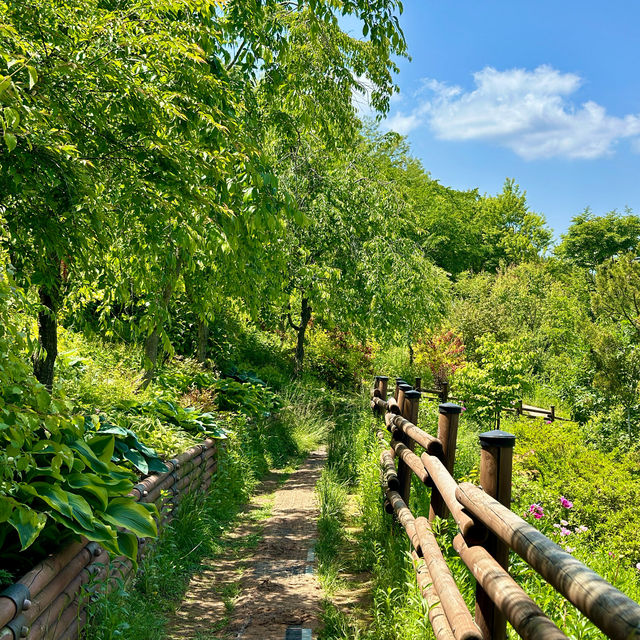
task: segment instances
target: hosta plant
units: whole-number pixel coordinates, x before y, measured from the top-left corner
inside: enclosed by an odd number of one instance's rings
[[[112,462],[115,448],[114,434],[88,433],[84,417],[72,415],[68,403],[52,396],[34,377],[24,355],[30,346],[28,332],[20,330],[19,306],[26,303],[13,283],[10,271],[2,259],[0,266],[0,556],[4,566],[17,552],[32,547],[38,538],[59,539],[69,532],[98,542],[113,554],[121,554],[135,559],[137,552],[137,538],[157,535],[154,506],[137,503],[127,496],[136,478],[132,472]]]

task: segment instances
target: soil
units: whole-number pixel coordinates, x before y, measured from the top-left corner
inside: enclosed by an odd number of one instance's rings
[[[192,579],[185,598],[170,622],[167,635],[172,640],[186,639],[197,640],[284,640],[288,626],[310,627],[315,638],[323,593],[313,572],[313,547],[316,536],[317,506],[314,491],[326,459],[325,451],[316,451],[279,487],[284,473],[272,472],[262,482],[259,490],[245,511],[240,523],[230,535],[228,549],[221,557],[205,562],[205,569]],[[262,518],[271,505],[271,515],[266,519]]]

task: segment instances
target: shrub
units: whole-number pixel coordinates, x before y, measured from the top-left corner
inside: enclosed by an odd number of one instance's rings
[[[453,374],[465,364],[464,354],[465,350],[461,335],[449,330],[430,336],[426,335],[418,339],[415,351],[415,363],[420,367],[427,368],[431,373],[434,384],[439,388],[448,381]]]
[[[365,345],[356,340],[352,334],[337,329],[327,330],[315,327],[308,333],[307,354],[309,368],[323,378],[330,386],[352,388],[359,385],[364,378],[372,376],[372,350],[369,345]]]

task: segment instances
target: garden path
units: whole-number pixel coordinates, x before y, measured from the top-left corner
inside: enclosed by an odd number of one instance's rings
[[[278,488],[284,473],[272,472],[264,479],[236,529],[229,535],[228,548],[222,557],[206,561],[204,570],[193,578],[184,600],[170,623],[167,637],[171,639],[214,640],[284,640],[288,628],[297,626],[312,630],[315,638],[322,598],[322,590],[313,571],[313,546],[316,535],[317,507],[314,490],[326,460],[326,452],[320,450],[315,452]]]

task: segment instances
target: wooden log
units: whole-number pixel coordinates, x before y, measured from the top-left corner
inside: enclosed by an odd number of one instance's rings
[[[404,499],[408,504],[408,492],[410,489],[411,473],[406,464],[403,460],[399,459],[398,462],[397,473],[400,486],[400,492]],[[410,403],[407,399],[407,394],[414,391],[407,383],[398,385],[398,403],[402,417],[408,418],[412,411]],[[401,432],[394,437],[404,444],[408,444],[408,438]]]
[[[388,402],[390,401],[385,401],[380,398],[374,398],[371,403],[372,407],[372,408],[377,407],[378,411],[379,409],[381,413],[388,411]],[[388,399],[392,401],[392,398]]]
[[[434,587],[456,640],[483,640],[482,633],[475,623],[457,586],[439,547],[438,543],[427,519],[419,516],[415,521],[415,527],[424,559],[432,579]]]
[[[414,549],[420,553],[420,543],[415,526],[415,519],[414,517],[399,493],[387,489],[386,495],[395,513],[398,520],[404,528]]]
[[[428,472],[432,483],[437,489],[455,520],[464,538],[471,544],[478,544],[486,540],[487,530],[484,525],[471,517],[455,497],[455,492],[458,485],[439,458],[423,453],[420,459]]]
[[[409,437],[413,441],[421,446],[431,455],[435,455],[441,457],[443,454],[443,445],[440,440],[427,433],[418,427],[412,422],[401,416],[396,416],[390,415],[387,424],[390,430],[399,429]]]
[[[397,458],[398,458],[408,467],[413,471],[423,484],[430,484],[429,474],[422,463],[421,459],[403,443],[396,440],[391,440],[391,446]],[[407,501],[401,491],[402,498],[407,502]]]
[[[481,447],[480,476],[480,482],[485,493],[499,501],[503,506],[509,507],[511,500],[512,460],[515,443],[515,435],[499,430],[495,430],[480,434],[479,439]],[[493,640],[506,640],[506,619],[503,613],[484,589],[481,584],[476,583],[476,607],[475,618],[485,637],[489,637]],[[482,545],[504,570],[508,571],[509,547],[491,532]]]
[[[383,476],[384,483],[391,491],[398,491],[400,487],[393,458],[393,452],[387,449],[382,451],[380,456]]]
[[[421,591],[422,597],[426,600],[428,607],[428,615],[436,640],[456,640],[447,619],[438,596],[434,589],[432,580],[425,562],[414,550],[412,554],[418,585]]]
[[[458,405],[450,403],[439,404],[438,439],[441,443],[443,450],[442,457],[443,463],[448,472],[453,475],[459,418],[462,408]],[[429,517],[429,521],[433,521],[436,516],[443,518],[447,517],[448,511],[443,498],[437,490],[432,491]]]
[[[65,631],[57,640],[78,640],[80,636],[80,631],[84,626],[86,622],[87,615],[86,611],[82,610],[79,615],[69,626]]]
[[[614,640],[640,639],[640,606],[521,518],[477,487],[469,483],[461,483],[456,491],[458,500],[504,542],[517,553],[548,582],[572,603],[606,635]]]
[[[453,539],[453,547],[475,578],[520,636],[526,640],[567,640],[567,636],[551,621],[535,603],[513,579],[505,569],[481,546],[468,547],[460,533]]]
[[[99,546],[95,543],[87,543],[86,538],[69,545],[57,554],[49,556],[17,581],[26,586],[30,590],[31,601],[75,556],[81,553],[87,554],[87,563],[94,553],[99,553]],[[18,614],[14,602],[8,598],[1,597],[0,602],[0,628],[4,626]]]
[[[428,482],[428,475],[425,470],[418,457],[413,452],[414,446],[414,442],[405,432],[401,442],[405,447],[401,450],[395,449],[396,453],[405,465],[405,472],[403,476],[398,474],[400,486],[400,493],[407,504],[409,504],[412,476],[411,469],[418,475],[423,483]],[[405,392],[405,416],[411,424],[416,425],[418,421],[418,417],[420,396],[420,392],[415,390],[410,390]]]

